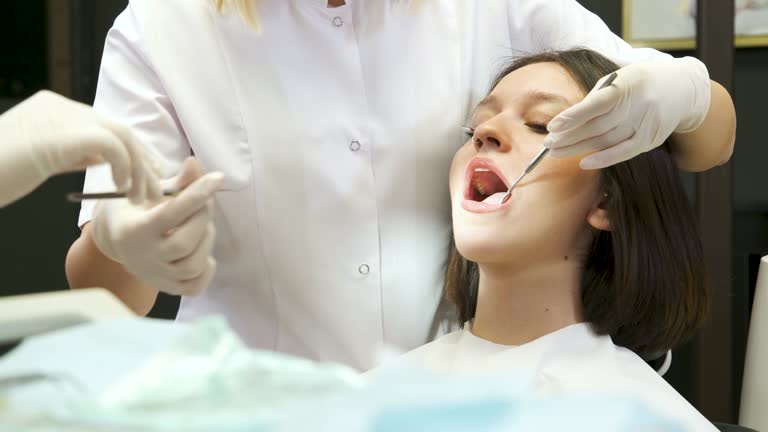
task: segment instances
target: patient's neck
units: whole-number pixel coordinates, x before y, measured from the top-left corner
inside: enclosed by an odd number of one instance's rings
[[[479,291],[476,312],[472,327],[472,333],[481,338],[503,345],[521,345],[560,329],[583,321],[580,294],[580,264],[574,259],[561,258],[556,260],[518,268],[511,268],[507,265],[480,265]]]

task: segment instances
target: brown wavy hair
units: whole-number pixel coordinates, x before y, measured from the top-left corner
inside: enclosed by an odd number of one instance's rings
[[[582,259],[581,296],[584,317],[598,334],[609,334],[616,344],[628,348],[644,358],[654,358],[689,339],[703,323],[709,311],[710,295],[705,275],[702,247],[695,216],[682,184],[678,170],[665,145],[622,163],[600,170],[600,190],[607,195],[602,207],[607,211],[612,231],[594,230],[592,242]],[[585,93],[589,92],[601,78],[620,68],[614,62],[591,50],[576,50],[543,53],[519,58],[503,69],[494,82],[493,89],[507,75],[525,66],[541,63],[556,63],[566,70]],[[479,277],[477,264],[462,257],[453,243],[444,287],[447,296],[457,306],[460,323],[474,319],[477,301]]]

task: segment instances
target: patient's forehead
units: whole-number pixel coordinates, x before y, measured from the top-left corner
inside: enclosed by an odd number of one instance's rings
[[[567,70],[559,64],[549,62],[529,65],[516,70],[505,76],[493,90],[490,94],[495,98],[507,102],[517,101],[533,92],[545,92],[561,96],[567,100],[569,106],[577,103],[584,98],[585,94]]]

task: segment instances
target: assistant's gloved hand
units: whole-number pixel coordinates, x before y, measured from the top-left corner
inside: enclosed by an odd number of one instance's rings
[[[80,170],[90,165],[107,162],[111,164],[115,183],[121,191],[127,191],[132,202],[139,203],[147,197],[156,198],[161,194],[159,182],[149,161],[138,144],[134,142],[128,130],[95,112],[90,106],[73,101],[49,91],[42,91],[0,116],[0,207],[15,201],[33,190],[51,176],[62,173]]]
[[[603,78],[584,100],[559,114],[548,125],[549,134],[544,143],[553,157],[569,157],[595,152],[581,160],[581,167],[585,169],[597,169],[619,163],[660,146],[673,132],[689,132],[698,128],[707,116],[710,104],[710,81],[706,66],[694,57],[677,58],[635,63],[618,70],[618,76],[611,86],[599,90]]]
[[[212,196],[222,184],[223,174],[216,172],[205,175],[198,161],[192,157],[185,161],[179,177],[163,182],[163,187],[183,190],[175,197],[158,202],[135,205],[126,200],[101,200],[96,205],[92,222],[92,230],[94,241],[101,252],[110,259],[119,263],[143,282],[161,291],[176,295],[196,295],[206,288],[215,271],[216,263],[211,254],[215,236],[215,231],[212,219]]]

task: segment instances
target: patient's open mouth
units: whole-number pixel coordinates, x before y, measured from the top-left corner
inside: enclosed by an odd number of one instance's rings
[[[502,196],[507,192],[507,187],[497,174],[486,168],[476,168],[472,174],[469,200],[500,205]]]
[[[465,199],[475,202],[497,206],[501,205],[501,201],[508,188],[507,184],[501,173],[493,162],[487,159],[477,158],[470,163],[468,167],[467,178],[467,187],[465,195]]]

